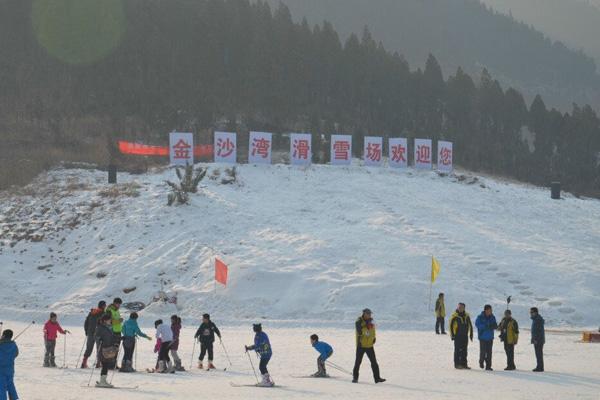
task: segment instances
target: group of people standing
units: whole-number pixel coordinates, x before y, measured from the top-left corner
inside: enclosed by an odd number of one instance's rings
[[[493,312],[491,305],[487,304],[475,320],[480,346],[479,367],[492,372],[492,353],[495,331],[500,331],[500,339],[504,344],[504,348],[507,358],[506,371],[516,370],[514,355],[514,349],[519,339],[519,324],[513,317],[510,309],[505,310],[503,319],[498,324]],[[450,335],[454,345],[454,366],[458,369],[470,369],[467,362],[468,341],[473,341],[473,327],[469,313],[466,312],[464,303],[459,303],[457,309],[451,316],[449,322]],[[545,335],[544,320],[535,306],[529,310],[532,322],[531,331],[531,342],[534,346],[537,364],[534,372],[544,372],[543,348],[545,343]],[[444,326],[446,313],[445,314],[444,294],[440,293],[435,305],[436,323],[435,328],[436,334],[446,334]]]

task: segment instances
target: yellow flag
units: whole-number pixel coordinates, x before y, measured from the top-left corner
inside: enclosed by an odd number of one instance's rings
[[[438,261],[432,256],[431,276],[431,280],[432,284],[436,279],[440,272],[441,267]]]

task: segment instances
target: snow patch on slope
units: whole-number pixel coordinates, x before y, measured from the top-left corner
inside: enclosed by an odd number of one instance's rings
[[[366,306],[375,309],[377,318],[402,327],[421,328],[431,325],[432,316],[427,309],[431,255],[435,255],[442,263],[442,272],[432,291],[445,291],[449,312],[457,301],[464,301],[473,314],[488,302],[501,309],[507,295],[513,295],[513,309],[519,319],[526,320],[528,307],[537,305],[551,326],[596,326],[598,322],[591,307],[600,300],[600,225],[600,201],[567,196],[562,201],[551,201],[547,190],[485,178],[440,175],[430,171],[399,171],[377,168],[314,166],[304,169],[281,165],[265,166],[240,165],[237,185],[222,185],[207,178],[189,206],[167,207],[165,179],[173,179],[174,171],[162,168],[140,176],[120,174],[117,189],[106,184],[104,171],[54,169],[20,194],[0,193],[0,261],[4,274],[0,298],[4,311],[22,319],[53,310],[66,315],[78,315],[98,301],[120,295],[125,301],[149,302],[162,288],[170,294],[177,293],[178,305],[153,303],[146,311],[160,315],[176,311],[193,318],[207,311],[232,321],[261,318],[301,321],[338,321],[354,319],[358,311]],[[217,255],[230,265],[230,283],[215,290],[213,259]],[[135,291],[125,294],[122,289],[135,287]]]

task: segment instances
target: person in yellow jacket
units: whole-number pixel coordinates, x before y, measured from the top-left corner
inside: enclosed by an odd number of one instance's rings
[[[367,354],[370,361],[375,383],[381,383],[386,381],[386,379],[381,378],[378,364],[376,359],[374,347],[376,340],[376,331],[372,316],[371,309],[365,308],[355,324],[356,344],[356,357],[353,372],[353,383],[357,383],[358,381],[360,365],[361,365],[364,354]]]
[[[122,304],[122,300],[118,297],[113,300],[112,304],[107,307],[106,312],[111,314],[111,323],[113,334],[118,337],[121,337],[122,329],[123,319],[120,314],[120,307]]]
[[[449,323],[451,338],[454,342],[454,364],[456,369],[471,369],[468,367],[467,358],[468,340],[473,341],[473,328],[470,316],[466,311],[464,303],[459,303],[457,310],[451,316]]]
[[[439,293],[438,299],[436,301],[435,306],[436,324],[435,328],[436,334],[446,334],[445,329],[445,316],[446,316],[444,300],[444,293]]]
[[[509,371],[517,369],[514,362],[514,346],[518,343],[519,329],[517,321],[512,318],[511,310],[507,309],[504,314],[504,317],[499,324],[498,329],[500,332],[500,340],[504,342],[504,347],[507,358],[507,366],[505,370]]]

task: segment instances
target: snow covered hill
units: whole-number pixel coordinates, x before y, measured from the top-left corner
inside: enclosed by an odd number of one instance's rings
[[[376,319],[385,326],[413,329],[432,328],[433,315],[427,310],[431,256],[435,255],[442,264],[442,273],[433,287],[434,297],[440,290],[446,293],[448,311],[459,301],[464,301],[473,315],[487,303],[503,309],[506,296],[512,295],[517,319],[526,321],[529,306],[538,306],[551,327],[598,327],[597,311],[600,296],[600,201],[565,196],[562,201],[550,201],[548,190],[468,175],[439,176],[435,172],[403,171],[350,167],[313,166],[305,170],[283,165],[264,166],[238,165],[238,183],[223,186],[218,179],[206,179],[189,206],[167,207],[165,179],[174,179],[174,170],[163,169],[144,175],[119,174],[120,185],[113,187],[106,184],[106,172],[80,169],[59,169],[40,176],[36,182],[18,193],[0,193],[0,262],[2,277],[0,318],[30,320],[53,311],[76,318],[99,300],[120,296],[127,302],[144,302],[147,313],[163,316],[176,310],[189,319],[207,311],[231,322],[264,318],[299,323],[346,325],[366,306],[374,309]],[[214,287],[213,261],[217,255],[230,266],[228,287]],[[162,288],[169,296],[177,294],[177,306],[152,302]],[[209,176],[225,167],[211,164]]]

